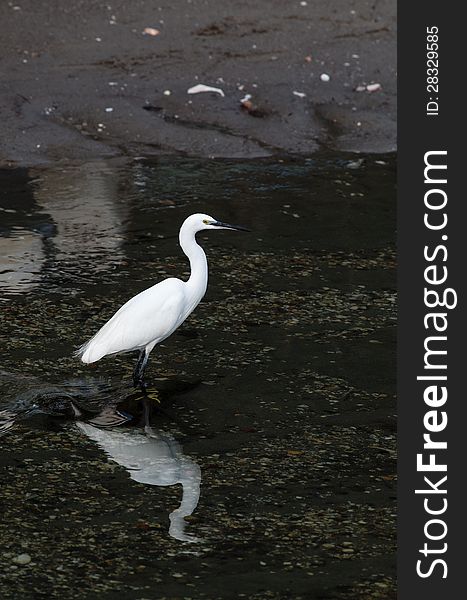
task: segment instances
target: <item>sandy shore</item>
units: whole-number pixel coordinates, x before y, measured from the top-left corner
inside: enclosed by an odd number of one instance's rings
[[[396,149],[396,40],[395,3],[389,0],[377,2],[335,0],[330,2],[259,0],[253,3],[186,0],[166,1],[81,0],[73,3],[20,0],[0,5],[0,67],[2,74],[0,89],[1,138],[0,143],[0,166],[27,166],[65,159],[87,159],[106,156],[178,154],[201,156],[250,158],[283,154],[308,155],[322,148],[356,152],[387,152]],[[213,92],[188,95],[187,90],[199,83],[222,89],[224,96]],[[247,93],[252,96],[246,108],[240,103]]]

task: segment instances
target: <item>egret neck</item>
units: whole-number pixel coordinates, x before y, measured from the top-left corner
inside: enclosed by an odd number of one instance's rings
[[[188,223],[184,223],[180,230],[179,239],[180,245],[183,251],[189,259],[191,272],[189,279],[186,283],[190,304],[188,315],[204,296],[207,288],[208,272],[207,258],[204,251],[200,245],[196,242],[195,233],[196,233]]]

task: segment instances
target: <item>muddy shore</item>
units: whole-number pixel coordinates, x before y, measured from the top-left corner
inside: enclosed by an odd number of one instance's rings
[[[0,140],[0,166],[27,166],[50,163],[65,159],[90,159],[98,157],[174,154],[209,157],[252,158],[285,154],[306,155],[322,149],[357,152],[392,152],[396,146],[396,100],[395,3],[390,0],[377,1],[287,2],[276,0],[220,3],[213,0],[111,1],[83,0],[72,3],[20,0],[0,4],[0,68],[3,76],[0,86],[0,110],[3,131]],[[188,95],[187,90],[199,83],[220,88],[226,96],[213,92]],[[245,108],[240,102],[248,94],[252,96]]]

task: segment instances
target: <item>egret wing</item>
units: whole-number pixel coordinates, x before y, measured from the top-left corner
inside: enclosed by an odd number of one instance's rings
[[[107,354],[113,354],[135,350],[144,347],[152,342],[157,343],[169,336],[183,320],[185,301],[185,291],[183,282],[175,278],[171,278],[163,281],[133,297],[117,311],[114,315],[97,333],[94,337],[78,350],[78,354],[85,363],[95,362]]]

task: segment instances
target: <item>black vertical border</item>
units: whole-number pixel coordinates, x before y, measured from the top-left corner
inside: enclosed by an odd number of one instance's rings
[[[467,572],[465,543],[466,519],[464,507],[467,502],[464,483],[467,479],[467,396],[463,376],[467,371],[465,294],[467,274],[465,263],[467,255],[467,195],[462,183],[467,164],[463,165],[467,152],[463,138],[467,130],[464,113],[467,105],[465,68],[467,31],[460,4],[428,0],[422,3],[399,1],[398,6],[398,267],[399,295],[398,380],[399,513],[398,518],[398,595],[400,599],[448,600],[464,597]],[[423,342],[426,335],[422,321],[426,311],[423,299],[425,261],[423,255],[424,245],[436,243],[442,233],[429,232],[424,226],[424,153],[431,150],[447,150],[448,225],[445,232],[448,236],[448,286],[457,289],[458,306],[448,312],[448,400],[446,406],[448,414],[448,426],[438,439],[447,439],[448,449],[444,453],[448,466],[447,490],[448,510],[443,516],[448,526],[446,555],[436,555],[446,560],[448,567],[447,579],[442,579],[442,568],[436,568],[432,576],[422,580],[416,573],[416,562],[422,555],[418,552],[425,542],[424,526],[429,517],[423,509],[423,497],[415,495],[414,490],[420,487],[424,477],[416,471],[416,455],[423,450],[423,416],[428,408],[423,401],[424,384],[415,379],[423,370]],[[439,116],[426,116],[427,86],[426,28],[432,26],[439,27]]]

